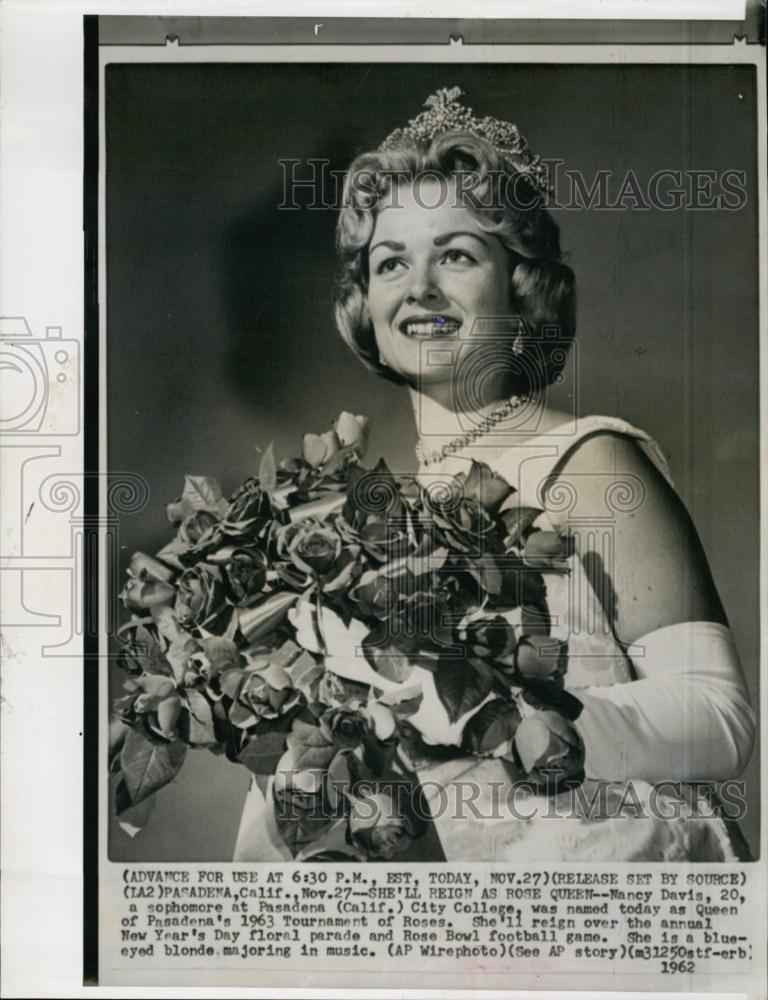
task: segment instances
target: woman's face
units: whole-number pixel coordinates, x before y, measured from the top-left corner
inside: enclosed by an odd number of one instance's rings
[[[453,182],[440,183],[435,177],[415,187],[403,184],[390,194],[379,211],[369,246],[369,274],[368,307],[380,355],[387,366],[406,378],[412,385],[453,380],[456,366],[449,361],[452,352],[433,350],[449,338],[454,346],[459,342],[463,356],[466,351],[466,340],[485,326],[475,321],[510,315],[509,255],[499,240],[481,229],[469,209],[458,205]]]

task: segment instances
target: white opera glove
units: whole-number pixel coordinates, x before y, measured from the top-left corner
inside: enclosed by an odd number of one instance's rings
[[[584,705],[574,724],[584,741],[586,777],[610,780],[642,779],[648,781],[721,781],[736,777],[746,766],[754,741],[756,722],[730,629],[719,623],[700,621],[670,625],[639,638],[628,651],[639,679],[623,684],[576,689],[572,692]]]

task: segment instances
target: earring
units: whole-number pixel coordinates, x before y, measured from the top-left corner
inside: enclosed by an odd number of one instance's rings
[[[520,328],[512,344],[511,350],[514,355],[519,356],[523,354],[525,349],[522,328]]]

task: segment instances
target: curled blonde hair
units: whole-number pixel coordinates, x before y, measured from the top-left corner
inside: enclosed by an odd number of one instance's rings
[[[517,170],[489,142],[471,133],[445,132],[429,142],[411,140],[392,150],[363,153],[354,160],[347,173],[337,231],[337,247],[341,263],[334,299],[336,325],[344,341],[367,368],[392,381],[403,384],[405,379],[382,364],[367,307],[368,250],[381,200],[399,183],[413,183],[418,176],[461,179],[459,186],[467,206],[483,230],[496,236],[507,250],[510,258],[510,285],[515,312],[523,322],[526,334],[541,341],[538,370],[530,381],[540,386],[549,384],[562,369],[575,333],[575,278],[570,268],[562,262],[558,226],[542,203],[542,197],[526,175]],[[551,338],[549,347],[541,337],[555,328],[558,332],[556,343]]]

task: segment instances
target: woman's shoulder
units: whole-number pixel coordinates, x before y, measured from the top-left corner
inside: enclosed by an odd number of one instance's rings
[[[672,482],[667,461],[658,444],[649,434],[619,417],[599,415],[575,416],[562,410],[547,408],[538,415],[535,432],[520,436],[512,446],[497,453],[490,465],[524,497],[532,501],[542,501],[547,490],[556,482],[562,483],[564,475],[602,477],[604,486],[608,487],[607,476],[613,483],[619,475],[631,482],[659,477],[670,487]],[[582,479],[579,492],[583,493],[586,483]]]

